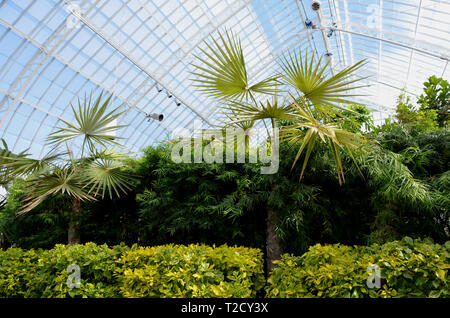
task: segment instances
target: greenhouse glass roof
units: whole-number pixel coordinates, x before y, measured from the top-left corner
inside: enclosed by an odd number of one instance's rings
[[[311,9],[311,0],[153,0],[81,0],[77,1],[29,0],[0,0],[0,135],[15,153],[27,149],[36,158],[46,153],[45,138],[58,124],[59,119],[73,120],[69,105],[92,90],[95,94],[103,90],[114,95],[114,106],[120,106],[124,112],[118,121],[128,126],[117,133],[131,151],[138,152],[141,148],[165,140],[174,129],[181,127],[191,129],[195,119],[202,120],[205,126],[217,125],[218,103],[200,94],[192,85],[193,57],[210,37],[225,29],[232,30],[241,39],[250,74],[256,79],[272,74],[277,68],[279,58],[288,51],[300,49],[315,53],[318,58],[331,52],[332,71],[337,71],[362,59],[369,60],[361,74],[370,77],[364,80],[370,86],[358,89],[363,96],[355,101],[368,104],[378,122],[389,116],[402,89],[413,95],[420,95],[424,80],[432,75],[450,79],[450,0],[370,0],[321,0],[321,17]],[[165,114],[162,121],[148,120],[146,113]]]

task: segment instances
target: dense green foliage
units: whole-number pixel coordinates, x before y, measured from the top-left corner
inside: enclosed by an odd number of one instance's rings
[[[127,247],[123,245],[111,247],[88,243],[84,245],[58,245],[49,250],[25,250],[13,248],[0,252],[0,297],[188,297],[238,297],[261,297],[265,283],[261,250],[241,247],[194,245],[167,245],[152,247]],[[311,247],[308,252],[299,257],[285,254],[269,278],[265,289],[268,297],[449,297],[450,242],[440,245],[428,240],[416,240],[406,237],[400,241],[395,241],[380,245],[376,244],[368,246],[322,245],[318,244]],[[367,272],[367,266],[377,264],[381,270],[381,288],[368,288],[365,281],[374,272]],[[67,269],[70,264],[77,264],[80,268],[80,288],[69,288],[67,284],[70,273]]]
[[[450,256],[450,241],[442,245],[434,244],[430,241],[414,240],[405,236],[403,240],[390,242],[383,245],[359,246],[352,247],[339,244],[322,246],[318,244],[311,247],[308,252],[299,257],[285,254],[279,262],[279,267],[274,270],[268,280],[267,297],[351,297],[450,297],[450,279],[448,275]],[[368,288],[366,282],[370,275],[374,274],[373,270],[368,272],[368,265],[377,264],[381,272],[381,287]]]
[[[427,112],[437,113],[435,108],[422,106],[439,103],[444,93],[423,92],[419,109],[412,107],[411,100],[400,100],[397,109],[398,122],[390,121],[375,129],[367,108],[362,105],[351,105],[350,110],[342,112],[343,118],[334,122],[340,127],[356,133],[364,133],[368,142],[354,158],[343,152],[340,156],[346,181],[340,185],[334,155],[325,144],[316,144],[309,154],[308,169],[300,182],[301,165],[292,166],[298,152],[298,146],[280,143],[280,167],[276,174],[262,175],[258,164],[244,164],[174,163],[170,158],[173,142],[144,149],[142,158],[128,160],[121,173],[136,176],[127,195],[115,199],[104,198],[94,201],[81,203],[80,226],[79,231],[84,242],[106,243],[110,246],[120,244],[148,246],[178,244],[238,245],[263,249],[266,244],[266,216],[269,208],[277,212],[276,231],[284,252],[300,255],[316,244],[372,245],[372,253],[383,255],[393,252],[400,242],[374,247],[407,236],[416,239],[429,238],[442,245],[450,238],[450,130],[433,116],[427,116]],[[0,228],[2,248],[13,245],[22,248],[52,248],[55,244],[66,243],[72,203],[62,196],[50,196],[28,214],[17,216],[17,212],[22,210],[26,184],[19,177],[12,182],[8,181],[8,200],[0,206]],[[27,254],[13,249],[3,256],[6,264],[13,264],[18,258],[17,270],[19,274],[5,280],[4,293],[19,297],[35,295],[33,290],[44,293],[43,285],[38,285],[25,292],[22,287],[32,277],[23,269],[31,266],[38,257],[45,259],[55,256],[49,252],[31,251]],[[145,265],[136,260],[139,271],[133,272],[130,268],[122,281],[122,292],[128,295],[175,297],[183,295],[176,284],[162,291],[154,286],[146,286],[144,273],[149,265],[162,280],[170,279],[158,264]],[[75,295],[97,296],[120,295],[120,288],[116,280],[100,276]],[[184,290],[190,296],[229,296],[232,288],[228,285],[219,290],[206,287]],[[52,285],[44,292],[50,297],[68,296],[68,290]],[[36,279],[36,283],[51,280],[61,284],[65,278],[48,269],[45,278]],[[341,248],[368,260],[363,248]],[[237,296],[247,295],[250,290],[248,281],[242,283],[247,289],[234,288]],[[218,281],[222,276],[215,269],[210,272],[212,281]],[[142,249],[142,262],[155,251]],[[436,296],[437,290],[424,290],[423,295]],[[66,261],[61,259],[61,263],[50,265],[61,269]],[[115,270],[118,274],[123,266],[114,262]],[[173,274],[180,279],[187,268]],[[164,263],[166,255],[163,248],[159,257]],[[180,259],[184,246],[173,258]],[[138,290],[130,286],[135,282],[141,285]],[[219,253],[230,254],[229,250],[223,250]],[[282,126],[286,123],[279,120],[278,125]],[[115,257],[122,257],[118,250]],[[201,263],[192,265],[198,269]],[[253,297],[256,290],[250,289]],[[400,294],[406,291],[394,290]]]
[[[21,210],[23,203],[22,199],[25,194],[24,188],[26,187],[26,183],[21,179],[17,178],[9,188],[8,200],[1,211],[0,216],[0,230],[10,244],[15,243],[18,247],[27,248],[52,248],[55,244],[64,243],[67,241],[68,212],[70,211],[70,203],[61,196],[57,196],[46,199],[39,207],[25,215],[19,216],[16,213]]]
[[[168,144],[167,147],[147,148],[144,153],[144,157],[138,162],[136,174],[141,176],[139,181],[137,201],[140,205],[139,214],[140,233],[141,243],[149,245],[162,244],[170,242],[183,244],[192,243],[222,244],[226,243],[258,247],[262,247],[264,239],[264,233],[263,206],[259,206],[255,194],[258,188],[254,177],[259,175],[258,165],[246,164],[215,164],[201,163],[197,164],[181,163],[174,163],[170,157],[171,149]]]
[[[71,202],[62,196],[56,196],[46,199],[36,208],[24,215],[16,215],[23,205],[22,199],[26,183],[20,179],[16,179],[9,188],[8,200],[5,205],[0,211],[0,231],[4,236],[8,245],[14,244],[18,247],[25,248],[51,248],[56,244],[65,244],[67,240],[67,230],[70,218]],[[134,197],[131,193],[130,195],[120,199],[108,199],[83,203],[83,209],[80,222],[80,234],[85,242],[95,242],[99,244],[117,245],[123,242],[130,246],[137,241],[138,232],[136,227],[137,219],[137,204]]]
[[[201,245],[192,245],[188,246],[170,245],[154,247],[135,247],[129,248],[123,245],[111,247],[89,243],[83,245],[57,245],[51,250],[25,250],[13,248],[0,252],[0,297],[42,297],[46,298],[77,297],[236,297],[255,297],[264,285],[263,263],[262,254],[259,250],[240,247],[212,247]],[[69,288],[67,283],[70,273],[67,267],[72,264],[80,266],[80,288]]]
[[[437,129],[438,125],[438,111],[434,109],[426,109],[422,108],[418,109],[411,103],[411,97],[404,94],[402,94],[398,97],[396,109],[396,113],[395,117],[399,123],[409,125],[418,128],[423,131],[429,131]]]
[[[118,274],[121,285],[121,291],[124,297],[153,297],[168,298],[217,297],[222,298],[233,297],[237,298],[248,297],[255,297],[264,285],[263,260],[261,250],[238,247],[229,247],[225,246],[215,247],[200,245],[179,246],[175,245],[165,245],[156,247],[141,247],[125,254],[118,262],[122,265]]]
[[[170,146],[146,149],[141,160],[131,162],[129,167],[139,178],[130,194],[119,199],[107,199],[84,204],[81,216],[81,233],[84,240],[115,245],[123,241],[130,245],[136,242],[145,245],[205,243],[203,244],[234,244],[262,248],[265,240],[264,213],[267,206],[275,208],[279,216],[277,230],[286,252],[300,254],[316,243],[334,243],[351,244],[382,243],[400,238],[406,235],[416,238],[430,237],[441,243],[448,239],[450,183],[448,174],[450,158],[450,133],[447,128],[425,132],[399,124],[387,126],[373,138],[374,145],[358,160],[362,175],[348,157],[343,157],[346,172],[346,183],[339,186],[332,160],[326,147],[316,147],[309,169],[302,182],[298,181],[299,168],[290,169],[297,150],[284,144],[280,146],[280,169],[275,175],[261,175],[258,166],[253,164],[176,164],[170,160]],[[40,211],[16,218],[14,204],[19,204],[15,194],[10,196],[9,208],[0,213],[0,225],[20,248],[50,247],[65,240],[68,219],[52,210],[51,201],[39,208],[49,207],[47,215]]]
[[[422,110],[435,110],[437,113],[437,120],[440,126],[446,126],[450,118],[450,86],[448,82],[442,78],[439,78],[435,76],[431,76],[424,84],[423,94],[418,98],[417,102]]]
[[[117,264],[117,259],[129,249],[124,246],[115,246],[111,248],[105,245],[97,245],[93,243],[88,243],[84,245],[57,245],[51,250],[25,250],[13,248],[0,252],[0,297],[49,297],[53,298],[70,297],[120,297],[118,281],[113,275]],[[80,288],[68,288],[67,281],[70,274],[67,269],[70,264],[75,264],[80,267],[81,281]]]
[[[36,272],[39,255],[43,250],[23,250],[19,248],[11,248],[5,251],[0,251],[0,297],[4,298],[9,297],[9,298],[24,297],[33,297],[34,293],[34,290],[30,283],[34,277]]]
[[[8,150],[7,144],[2,140],[3,147],[0,147],[0,184],[7,184],[16,177],[20,177],[25,184],[21,189],[22,193],[21,198],[22,204],[16,214],[21,215],[28,213],[41,205],[45,201],[51,200],[58,201],[59,197],[72,201],[70,217],[68,228],[68,244],[80,243],[80,221],[81,201],[92,201],[107,196],[111,199],[131,189],[132,176],[124,170],[124,155],[113,150],[112,146],[122,147],[116,140],[121,138],[112,133],[124,126],[116,126],[114,123],[121,114],[117,108],[110,110],[111,95],[104,100],[102,91],[93,101],[91,93],[88,99],[86,94],[82,103],[78,98],[78,107],[71,106],[75,122],[70,122],[60,119],[64,125],[55,129],[47,137],[46,145],[53,147],[43,158],[37,159],[24,152],[15,154]],[[68,146],[72,140],[82,140],[79,159],[74,157],[75,151]]]

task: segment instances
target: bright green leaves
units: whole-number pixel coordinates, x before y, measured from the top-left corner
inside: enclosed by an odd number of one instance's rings
[[[93,191],[95,196],[100,195],[104,198],[106,191],[111,199],[115,195],[119,198],[121,192],[125,193],[132,188],[131,187],[132,178],[130,178],[129,174],[122,169],[124,157],[119,154],[109,151],[106,151],[96,154],[91,157],[92,160],[85,170],[85,182],[90,189],[89,193]]]
[[[356,150],[365,142],[363,136],[341,129],[334,123],[325,123],[318,119],[310,105],[302,95],[296,99],[292,97],[293,102],[291,106],[296,112],[297,122],[288,126],[282,128],[280,135],[282,140],[294,144],[298,143],[300,146],[292,166],[293,169],[301,155],[305,151],[300,178],[301,180],[312,152],[315,146],[316,142],[322,142],[326,144],[330,147],[331,154],[334,159],[339,181],[341,184],[345,181],[344,176],[344,169],[341,158],[341,151],[345,152],[356,162],[354,155]]]
[[[51,250],[24,250],[13,248],[6,251],[0,251],[0,297],[51,298],[85,298],[120,297],[119,282],[114,274],[116,269],[119,265],[117,261],[129,248],[122,245],[110,247],[93,243],[72,245],[57,245]],[[81,279],[80,288],[69,289],[67,282],[70,274],[67,269],[70,264],[75,264],[80,267]]]
[[[194,245],[185,246],[172,244],[152,247],[134,247],[97,245],[92,242],[81,245],[56,245],[52,250],[25,250],[13,248],[0,252],[0,297],[134,297],[187,298],[202,297],[237,298],[256,297],[264,286],[263,259],[261,250],[241,247]],[[450,251],[448,242],[444,245],[434,244],[430,241],[405,238],[400,241],[393,241],[380,246],[375,244],[370,246],[320,245],[311,246],[308,252],[299,257],[285,254],[267,280],[266,297],[286,298],[309,297],[352,297],[356,298],[379,297],[383,298],[400,297],[449,297],[448,256]],[[68,274],[67,267],[71,264],[78,264],[82,274],[81,288],[70,290],[67,285]],[[369,288],[366,283],[372,273],[366,269],[373,263],[380,267],[381,288]]]
[[[65,167],[56,167],[49,171],[43,171],[34,175],[27,179],[28,185],[25,200],[26,203],[24,207],[18,214],[22,214],[30,211],[42,202],[46,198],[53,195],[60,194],[81,199],[82,200],[93,200],[94,198],[84,189],[83,176],[74,167],[69,166]]]
[[[248,122],[254,122],[258,120],[270,119],[283,120],[290,121],[295,119],[294,109],[290,105],[286,104],[280,103],[276,97],[272,101],[268,100],[261,102],[257,105],[250,103],[246,102],[232,101],[228,102],[226,109],[230,124]],[[230,113],[235,114],[239,114],[233,118],[233,117],[229,115]]]
[[[448,261],[449,250],[448,246],[435,244],[426,240],[416,240],[406,237],[401,241],[393,241],[380,246],[375,244],[370,246],[346,246],[339,244],[321,246],[320,244],[310,247],[308,252],[299,257],[288,255],[283,256],[278,268],[274,270],[268,280],[267,297],[333,297],[357,298],[378,297],[384,298],[399,297],[448,297],[449,293],[447,272],[449,268]],[[381,288],[369,288],[366,283],[367,279],[375,272],[368,271],[368,266],[375,263],[380,269]]]
[[[247,297],[255,297],[264,284],[263,263],[261,250],[239,247],[229,247],[225,246],[211,247],[204,245],[192,245],[186,246],[169,244],[155,247],[140,247],[124,255],[118,262],[123,266],[118,274],[122,285],[121,290],[122,294],[127,297],[193,298],[200,297],[240,298]]]

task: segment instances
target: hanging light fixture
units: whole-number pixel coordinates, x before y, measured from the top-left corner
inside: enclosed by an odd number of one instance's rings
[[[151,119],[159,121],[162,121],[164,119],[164,115],[162,114],[153,113],[151,114],[146,114],[146,117],[150,119],[148,120],[149,122],[150,120]]]

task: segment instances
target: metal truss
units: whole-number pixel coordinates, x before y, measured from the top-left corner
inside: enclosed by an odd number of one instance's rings
[[[161,83],[161,79],[158,78],[155,74],[142,64],[124,48],[118,43],[108,36],[104,31],[100,29],[91,21],[84,15],[80,14],[76,11],[71,13],[85,25],[106,42],[114,49],[118,52],[128,60],[149,77],[160,84],[162,88],[166,89],[168,91],[179,101],[184,105],[189,108],[199,117],[203,119],[205,122],[209,123],[208,119],[203,117],[196,109],[191,106],[182,98],[175,93],[173,88],[167,83]],[[65,0],[64,1],[67,5],[71,5],[71,1]]]

